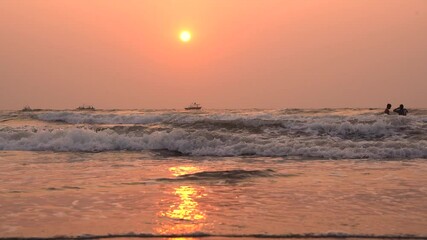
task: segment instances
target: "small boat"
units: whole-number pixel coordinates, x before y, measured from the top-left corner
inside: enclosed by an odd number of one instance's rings
[[[89,105],[81,105],[83,106],[79,106],[77,109],[76,107],[76,110],[85,111],[94,111],[96,110],[93,106]]]
[[[34,110],[29,106],[27,105],[23,107],[21,111],[24,112],[30,112]]]
[[[194,102],[195,103],[190,104],[189,106],[184,109],[186,110],[200,110],[202,107],[201,108],[200,104],[198,104]]]

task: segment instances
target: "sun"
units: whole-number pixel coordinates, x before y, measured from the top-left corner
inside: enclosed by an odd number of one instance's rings
[[[180,34],[180,40],[183,42],[189,42],[191,39],[191,33],[188,31],[182,31]]]

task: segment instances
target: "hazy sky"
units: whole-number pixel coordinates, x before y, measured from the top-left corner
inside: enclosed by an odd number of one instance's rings
[[[0,0],[0,109],[18,109],[27,104],[34,108],[73,108],[84,103],[100,108],[182,108],[195,100],[208,108],[255,108],[382,107],[389,102],[395,106],[403,102],[407,107],[427,107],[427,0],[137,0],[133,1],[107,0]],[[186,29],[192,33],[192,40],[187,43],[179,42],[179,32]]]

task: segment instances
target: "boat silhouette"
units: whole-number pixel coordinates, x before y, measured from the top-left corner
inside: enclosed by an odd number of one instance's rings
[[[200,110],[202,108],[201,105],[195,102],[189,105],[189,106],[184,109],[186,110]]]

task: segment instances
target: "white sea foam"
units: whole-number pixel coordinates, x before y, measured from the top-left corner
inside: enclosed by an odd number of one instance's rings
[[[104,114],[86,113],[76,112],[62,111],[60,112],[47,112],[33,115],[35,118],[41,120],[45,121],[62,122],[74,124],[85,124],[83,123],[92,124],[147,124],[159,122],[166,121],[173,117],[172,115],[168,114],[129,114],[125,115],[117,114]]]
[[[215,132],[207,130],[195,130],[175,129],[136,134],[132,132],[120,134],[110,129],[99,131],[89,128],[78,128],[73,127],[64,129],[29,129],[25,128],[4,130],[0,131],[0,150],[73,151],[104,151],[127,150],[135,151],[144,150],[154,150],[165,149],[191,155],[228,156],[253,155],[266,156],[294,156],[320,158],[372,158],[376,159],[391,158],[427,158],[427,140],[412,141],[405,139],[390,138],[379,141],[360,140],[360,141],[348,140],[333,136],[313,137],[292,137],[285,135],[268,138],[264,138],[257,134],[238,134],[230,132]]]
[[[330,131],[337,127],[344,128],[348,130],[352,129],[358,131],[383,130],[389,127],[398,126],[407,126],[413,123],[427,123],[427,117],[423,116],[412,116],[408,117],[367,115],[349,116],[327,115],[323,116],[274,114],[266,113],[247,114],[243,113],[224,113],[202,114],[189,114],[177,112],[132,114],[117,114],[68,112],[46,112],[32,115],[35,118],[43,121],[58,122],[63,122],[73,124],[171,124],[178,125],[193,124],[220,125],[234,125],[237,127],[262,127],[277,126],[295,129],[300,128],[308,128],[315,130]],[[360,127],[366,128],[366,130],[361,129]]]
[[[413,115],[404,117],[379,115],[377,110],[353,110],[349,109],[339,110],[329,109],[311,110],[292,109],[288,110],[234,110],[191,112],[167,111],[103,111],[87,112],[65,111],[47,111],[24,113],[7,113],[0,115],[9,118],[13,115],[13,120],[6,120],[0,124],[0,150],[102,151],[127,150],[132,151],[165,149],[192,155],[227,156],[253,155],[268,156],[291,156],[324,158],[427,158],[427,120],[426,111],[420,110]]]

